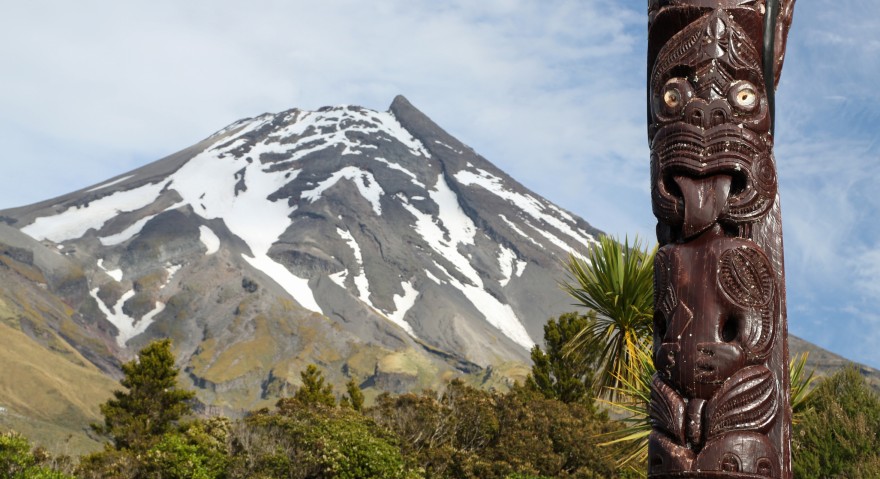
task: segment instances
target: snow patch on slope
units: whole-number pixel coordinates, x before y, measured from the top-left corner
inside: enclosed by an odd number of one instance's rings
[[[165,267],[167,274],[167,278],[165,282],[162,287],[163,288],[168,285],[172,281],[173,276],[184,266],[177,264],[166,263]]]
[[[579,244],[585,246],[596,241],[593,236],[571,226],[568,222],[574,223],[574,219],[571,215],[548,203],[541,201],[530,195],[526,195],[510,191],[504,188],[502,179],[495,176],[484,170],[476,169],[476,173],[466,170],[462,170],[455,174],[455,178],[464,185],[477,185],[513,204],[538,221],[548,225],[568,236]],[[554,235],[552,242],[567,252],[572,249],[569,245]],[[547,209],[564,218],[561,219],[555,215],[546,213]],[[544,233],[543,229],[534,228],[539,232]]]
[[[104,259],[100,258],[97,262],[98,268],[106,272],[113,279],[118,282],[122,280],[123,274],[122,269],[108,270],[103,266]]]
[[[370,202],[376,215],[381,215],[381,197],[384,193],[382,189],[371,173],[356,167],[350,166],[342,169],[334,173],[327,179],[318,184],[315,188],[302,192],[301,198],[306,199],[313,202],[320,198],[322,193],[334,185],[342,179],[347,179],[353,182],[362,196]]]
[[[459,246],[473,245],[476,232],[476,227],[460,206],[456,195],[450,188],[441,173],[436,182],[433,190],[429,190],[430,198],[439,206],[439,214],[436,221],[429,215],[422,212],[404,200],[403,205],[415,218],[415,229],[432,249],[449,261],[467,279],[469,284],[463,283],[447,272],[450,284],[460,291],[484,316],[487,321],[511,339],[525,348],[530,349],[534,343],[511,307],[486,291],[485,286],[478,272],[470,263],[470,259],[459,251]]]
[[[206,255],[211,255],[219,251],[220,243],[220,239],[214,232],[211,228],[205,225],[201,225],[199,228],[200,236],[200,241],[207,247]]]
[[[112,186],[125,181],[133,177],[135,175],[130,175],[122,177],[116,180],[101,184],[91,189],[87,190],[87,192],[93,192],[105,188]]]
[[[380,157],[374,157],[373,160],[377,161],[384,164],[391,169],[399,171],[403,173],[411,178],[413,184],[422,188],[426,188],[424,184],[419,181],[417,176],[409,170],[395,163],[393,163],[384,158]]]
[[[425,273],[428,278],[432,281],[439,285],[442,285],[442,281],[438,278],[429,270],[425,270]]]
[[[121,347],[125,347],[126,343],[132,338],[144,332],[153,321],[157,315],[165,309],[165,304],[161,302],[156,302],[156,307],[147,314],[142,317],[140,321],[124,313],[123,308],[124,303],[135,295],[135,290],[130,290],[122,295],[112,308],[108,308],[106,304],[99,298],[98,294],[99,288],[94,288],[88,292],[96,301],[100,310],[112,324],[116,327],[119,332],[116,338],[117,344]]]
[[[146,185],[130,190],[117,192],[93,201],[86,205],[68,209],[57,215],[36,218],[33,223],[20,230],[26,234],[40,241],[49,240],[58,243],[71,239],[82,237],[89,229],[99,230],[107,221],[122,213],[130,212],[144,207],[154,202],[158,197],[164,185],[160,183]]]
[[[370,301],[370,287],[369,282],[366,276],[363,261],[362,253],[358,244],[354,237],[349,231],[337,227],[337,232],[340,236],[349,246],[353,251],[356,260],[358,273],[353,278],[358,297],[366,304],[375,309]]]
[[[347,277],[348,271],[344,269],[338,272],[327,276],[336,284],[345,290],[345,280]]]
[[[502,287],[506,286],[509,282],[512,276],[514,269],[514,264],[517,259],[516,254],[510,249],[502,245],[499,245],[498,262],[502,275],[502,279],[498,282]]]
[[[268,255],[258,255],[254,257],[243,255],[243,258],[252,266],[266,274],[282,287],[289,294],[304,308],[323,314],[323,311],[317,303],[315,299],[312,291],[308,284],[308,280],[297,276],[292,273],[283,265],[273,260]]]
[[[414,337],[416,336],[411,325],[405,321],[406,314],[414,305],[419,293],[413,286],[411,282],[400,283],[404,290],[403,296],[395,294],[393,300],[395,307],[395,311],[391,313],[386,313],[387,318],[402,328],[409,334]]]
[[[137,221],[121,232],[113,235],[98,238],[102,245],[107,246],[114,246],[123,243],[141,231],[143,227],[149,220],[153,219],[157,215],[152,215],[143,218]]]
[[[514,273],[515,277],[521,277],[524,272],[527,265],[527,262],[522,260],[517,260],[515,266],[515,268]]]

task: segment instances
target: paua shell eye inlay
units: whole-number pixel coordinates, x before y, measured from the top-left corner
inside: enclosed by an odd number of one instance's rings
[[[682,105],[683,101],[680,92],[674,89],[669,88],[664,91],[664,101],[667,107],[671,109],[677,109]]]
[[[739,110],[745,112],[752,112],[756,110],[759,104],[759,99],[756,87],[751,83],[747,81],[738,81],[733,83],[728,93],[728,99],[731,104]]]
[[[659,90],[654,93],[654,109],[660,117],[666,120],[673,120],[681,117],[687,105],[695,96],[695,92],[693,87],[687,79],[677,76],[667,80]]]
[[[694,96],[694,92],[689,82],[683,78],[672,78],[666,82],[662,90],[662,100],[665,107],[665,113],[669,115],[677,115],[682,111],[684,107]]]

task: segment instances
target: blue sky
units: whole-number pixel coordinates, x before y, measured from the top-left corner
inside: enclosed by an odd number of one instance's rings
[[[653,238],[654,221],[650,208],[644,98],[646,2],[610,0],[388,0],[262,1],[82,1],[0,2],[0,166],[4,181],[0,193],[0,209],[28,204],[97,183],[190,145],[237,119],[295,107],[313,109],[326,105],[355,104],[383,111],[401,93],[444,128],[530,188],[609,233]],[[777,156],[783,209],[790,332],[849,358],[880,367],[880,137],[880,3],[875,0],[801,0],[797,6],[778,97]]]

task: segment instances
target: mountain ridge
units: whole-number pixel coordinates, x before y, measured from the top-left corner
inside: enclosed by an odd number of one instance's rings
[[[314,112],[294,109],[237,121],[193,146],[142,167],[57,198],[0,212],[5,221],[84,268],[88,295],[71,298],[73,307],[117,338],[114,357],[125,357],[127,342],[153,328],[156,333],[168,327],[169,305],[181,307],[165,289],[181,289],[175,276],[188,269],[186,258],[221,256],[250,271],[247,275],[276,294],[286,293],[307,310],[324,313],[359,337],[377,339],[375,323],[387,320],[410,335],[406,340],[387,325],[380,327],[381,343],[419,347],[456,364],[474,364],[487,365],[512,359],[525,360],[546,319],[561,309],[533,301],[548,292],[563,301],[553,279],[560,257],[592,239],[599,231],[534,194],[442,129],[400,95],[385,114],[352,106],[322,108]],[[522,275],[543,278],[541,291],[533,291],[534,281],[518,281]],[[202,350],[192,341],[185,357]],[[439,312],[449,321],[429,320]]]
[[[319,364],[336,385],[356,377],[369,395],[440,387],[451,378],[462,375],[500,387],[525,377],[530,346],[541,341],[545,321],[573,309],[557,283],[564,277],[563,260],[589,244],[602,232],[529,190],[439,126],[400,95],[385,113],[349,105],[308,111],[295,108],[236,121],[194,145],[106,181],[46,201],[0,211],[0,244],[9,277],[0,277],[0,298],[19,308],[6,319],[9,326],[28,336],[54,338],[112,377],[118,377],[118,366],[153,338],[172,337],[186,385],[197,389],[203,410],[240,411],[269,405],[298,386],[299,372],[309,363]],[[29,304],[46,300],[55,313],[41,317]]]

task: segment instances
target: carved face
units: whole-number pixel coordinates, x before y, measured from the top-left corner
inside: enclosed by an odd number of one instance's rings
[[[695,461],[694,466],[701,471],[716,471],[750,473],[761,477],[774,478],[780,477],[780,467],[778,463],[778,456],[768,438],[764,435],[752,432],[732,432],[708,442]]]
[[[674,226],[685,225],[684,237],[703,231],[716,221],[734,224],[753,222],[769,210],[776,196],[777,182],[771,148],[769,104],[764,85],[761,54],[755,40],[756,16],[750,9],[732,9],[733,14],[721,8],[710,10],[670,38],[656,56],[649,80],[650,128],[652,159],[652,197],[655,216],[663,223]],[[697,213],[708,217],[701,219],[693,218]],[[689,217],[696,225],[688,226]]]
[[[667,245],[658,252],[655,261],[654,361],[658,372],[690,398],[709,399],[724,380],[747,364],[755,364],[766,358],[772,344],[775,330],[773,324],[778,302],[774,274],[766,256],[754,242],[738,238],[728,238],[716,227],[695,240],[681,245]]]
[[[649,436],[648,449],[649,475],[653,477],[658,475],[680,473],[694,469],[707,472],[736,472],[752,474],[762,477],[773,478],[780,478],[780,468],[777,455],[767,436],[753,432],[733,432],[709,441],[699,454],[695,456],[691,450],[675,443],[662,434],[655,432]]]

